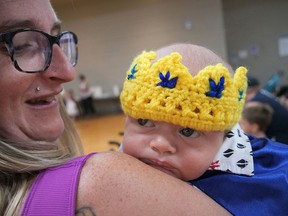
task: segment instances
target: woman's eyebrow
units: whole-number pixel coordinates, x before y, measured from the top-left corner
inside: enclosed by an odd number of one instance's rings
[[[51,30],[51,34],[56,33],[56,34],[60,34],[61,32],[61,21],[56,21],[58,22],[55,22]]]
[[[0,33],[7,32],[7,31],[11,31],[19,29],[28,28],[35,29],[39,29],[39,27],[35,24],[36,22],[32,20],[9,20],[2,22],[0,25]],[[55,22],[52,28],[50,33],[54,33],[57,34],[61,33],[61,23],[62,22],[58,21],[56,22]]]
[[[22,28],[35,28],[35,22],[34,22],[31,20],[8,20],[3,22],[2,22],[0,26],[1,26],[0,28],[0,32],[4,32],[11,31]]]

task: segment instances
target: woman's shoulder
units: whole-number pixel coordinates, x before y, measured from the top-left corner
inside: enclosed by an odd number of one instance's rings
[[[123,153],[116,152],[112,152],[99,153],[91,155],[83,167],[80,178],[76,203],[76,213],[88,215],[149,215],[153,216],[164,215],[189,215],[193,212],[195,213],[191,215],[213,215],[216,211],[216,215],[227,215],[227,213],[223,208],[219,206],[211,199],[196,189],[174,177],[170,176],[151,167],[130,156]],[[173,199],[170,198],[173,194]]]
[[[121,166],[127,164],[125,163],[129,163],[137,161],[139,161],[133,157],[129,156],[129,155],[114,151],[108,151],[106,152],[94,152],[87,155],[81,156],[82,157],[86,157],[87,159],[87,161],[85,165],[86,169],[86,171],[91,171],[90,168],[95,168],[95,166],[99,166],[103,168],[113,168],[109,166],[115,165],[113,167],[119,166],[119,162]]]
[[[86,189],[89,185],[92,186],[96,186],[99,182],[102,184],[109,183],[113,180],[106,177],[110,176],[111,178],[117,176],[117,179],[121,177],[120,174],[125,173],[124,170],[127,172],[137,171],[137,169],[141,167],[141,169],[146,166],[136,159],[135,158],[125,154],[113,151],[107,152],[93,153],[86,156],[87,160],[84,165],[81,174],[80,181],[80,187],[85,187]],[[109,182],[104,182],[107,180]],[[102,177],[105,175],[105,178]],[[95,180],[100,180],[98,181]]]
[[[133,202],[132,198],[136,194],[129,192],[131,188],[135,188],[133,183],[138,184],[137,173],[138,173],[137,169],[141,169],[141,164],[136,159],[122,153],[114,152],[103,152],[91,155],[85,164],[82,170],[79,183],[77,199],[76,212],[84,215],[130,215],[129,208],[125,207],[126,203]],[[138,188],[142,188],[140,184]],[[133,200],[137,200],[135,196]]]

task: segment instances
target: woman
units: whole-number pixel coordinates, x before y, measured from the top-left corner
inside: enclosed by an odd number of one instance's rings
[[[221,215],[230,214],[212,200],[196,189],[178,180],[153,169],[126,155],[113,152],[94,154],[79,157],[82,153],[79,139],[71,123],[65,113],[59,97],[64,83],[73,80],[76,74],[74,67],[77,57],[77,36],[71,32],[61,33],[61,26],[48,0],[0,0],[0,60],[1,67],[0,127],[0,215],[121,215]]]

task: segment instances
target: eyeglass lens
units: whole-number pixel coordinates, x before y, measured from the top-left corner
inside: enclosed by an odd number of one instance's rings
[[[17,63],[18,67],[22,70],[26,72],[31,72],[42,71],[46,69],[49,65],[51,61],[52,53],[52,45],[49,40],[47,36],[40,32],[34,31],[22,31],[24,32],[19,32],[15,34],[12,41],[13,47],[13,58]],[[61,48],[73,66],[76,64],[77,58],[77,49],[75,41],[72,33],[66,31],[60,38],[59,44]]]
[[[75,66],[77,62],[77,50],[76,43],[74,37],[71,33],[67,32],[63,34],[60,39],[60,46],[70,62],[73,66]]]

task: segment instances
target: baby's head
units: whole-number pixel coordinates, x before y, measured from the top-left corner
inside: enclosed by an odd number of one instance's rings
[[[182,63],[188,70],[190,74],[194,76],[195,75],[204,68],[209,65],[214,65],[219,64],[219,63],[223,65],[229,70],[231,74],[233,74],[233,70],[230,65],[226,62],[219,56],[212,51],[204,47],[192,44],[185,44],[181,43],[179,44],[174,44],[161,48],[156,51],[157,56],[156,58],[157,60],[174,52],[176,52],[180,54],[182,59]]]
[[[247,83],[246,72],[247,70],[243,67],[238,68],[233,79],[230,74],[231,67],[214,53],[206,48],[189,44],[176,44],[161,49],[156,52],[145,52],[136,57],[127,73],[121,97],[121,102],[124,112],[131,117],[149,119],[156,121],[162,121],[199,130],[210,131],[220,131],[229,130],[240,120],[245,94]]]
[[[188,172],[195,172],[191,175],[182,171],[174,175],[184,180],[197,177],[207,170],[215,155],[223,142],[225,131],[229,130],[240,120],[247,83],[246,74],[247,70],[243,67],[238,68],[232,78],[230,74],[231,67],[214,53],[206,48],[189,44],[176,44],[161,49],[156,52],[144,52],[135,58],[127,73],[120,99],[124,113],[128,116],[123,141],[123,151],[134,156],[155,167],[159,166],[174,169],[174,163],[181,165],[176,169],[181,170],[181,166]],[[157,139],[161,140],[162,144],[169,141],[169,151],[163,152],[150,144]],[[183,159],[175,163],[167,157],[164,160],[164,154],[171,157],[173,155]],[[203,166],[197,161],[198,167],[191,166],[191,162],[197,160],[203,162]],[[160,137],[159,133],[165,134],[165,140]],[[150,148],[151,152],[144,149],[145,145]],[[185,162],[190,163],[190,167],[184,166]],[[169,125],[166,131],[157,128],[164,128]],[[146,139],[146,135],[156,139]],[[195,173],[196,169],[200,171]]]

